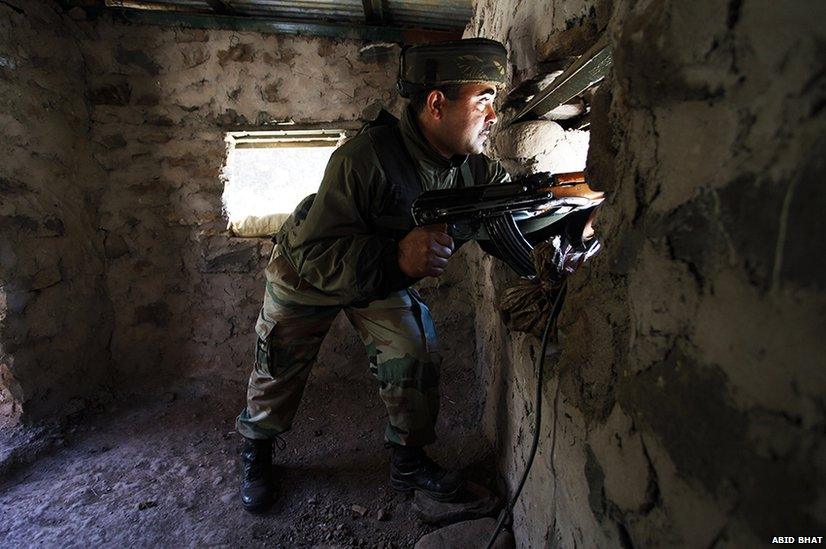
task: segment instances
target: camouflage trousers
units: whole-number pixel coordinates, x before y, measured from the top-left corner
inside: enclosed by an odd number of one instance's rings
[[[434,325],[429,310],[415,290],[403,290],[363,307],[343,307],[334,303],[334,299],[300,280],[285,259],[274,253],[265,273],[267,278],[264,301],[256,326],[258,338],[253,369],[249,379],[246,407],[236,420],[237,431],[245,437],[257,439],[271,438],[290,429],[308,378],[324,338],[337,314],[343,310],[366,346],[371,372],[379,381],[379,393],[388,411],[389,421],[385,437],[388,441],[403,445],[419,446],[431,443],[435,438],[434,428],[439,408],[438,382],[441,357],[438,351]]]

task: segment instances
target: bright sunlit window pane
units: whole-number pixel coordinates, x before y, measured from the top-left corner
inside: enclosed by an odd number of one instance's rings
[[[230,221],[243,218],[251,215],[260,217],[272,214],[284,214],[291,213],[297,204],[306,196],[317,191],[327,163],[335,147],[251,148],[233,148],[229,153],[225,170],[226,183],[223,198],[225,210]]]
[[[267,236],[273,234],[288,215],[304,197],[317,191],[330,156],[347,133],[343,130],[314,129],[310,130],[275,130],[255,132],[236,132],[227,134],[228,152],[227,160],[222,174],[225,181],[223,204],[231,232],[239,236]]]

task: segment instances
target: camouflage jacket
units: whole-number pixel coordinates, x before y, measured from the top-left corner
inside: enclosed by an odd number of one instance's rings
[[[309,209],[298,215],[299,210],[307,207],[309,200],[305,200],[283,225],[276,237],[277,253],[285,258],[304,282],[333,297],[341,305],[371,302],[410,285],[416,281],[401,273],[397,261],[398,238],[389,237],[377,227],[377,221],[387,200],[390,186],[370,137],[364,132],[346,142],[333,153],[327,166],[319,189]],[[446,159],[432,148],[419,130],[414,114],[407,108],[398,124],[406,148],[418,170],[421,191],[456,187],[462,185],[462,165],[469,160],[465,156]],[[492,184],[508,181],[508,175],[499,163],[479,154],[484,161],[485,179],[474,184]]]

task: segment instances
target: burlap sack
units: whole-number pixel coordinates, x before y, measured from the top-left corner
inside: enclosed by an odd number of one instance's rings
[[[289,215],[290,214],[273,214],[261,217],[255,216],[248,216],[240,220],[232,221],[228,224],[228,229],[233,235],[241,237],[268,237],[275,234]]]
[[[563,236],[556,236],[549,242],[544,242],[534,248],[533,255],[537,276],[532,279],[522,278],[515,285],[504,290],[500,296],[499,306],[504,322],[511,330],[531,333],[541,336],[557,294],[566,276],[577,271],[583,264],[600,251],[601,245],[597,239],[590,240],[583,249],[575,249]]]
[[[510,330],[531,333],[541,336],[551,310],[556,292],[559,288],[560,278],[553,264],[554,248],[550,243],[543,243],[533,249],[534,260],[538,275],[532,279],[522,278],[515,285],[505,289],[500,295],[499,302],[499,308],[504,322]]]

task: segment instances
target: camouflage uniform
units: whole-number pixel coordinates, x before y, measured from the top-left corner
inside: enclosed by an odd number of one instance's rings
[[[258,341],[253,371],[249,380],[246,408],[237,419],[237,431],[248,439],[266,439],[289,430],[321,343],[337,313],[343,310],[366,346],[372,374],[379,380],[380,393],[390,416],[385,438],[399,445],[420,446],[433,442],[439,401],[438,384],[441,361],[430,311],[415,290],[408,287],[416,281],[401,273],[397,261],[398,240],[377,230],[376,223],[391,190],[374,147],[367,135],[362,133],[341,146],[331,157],[318,192],[311,204],[306,199],[278,232],[275,249],[267,267],[264,302],[256,326]],[[458,187],[467,178],[466,157],[446,159],[433,150],[419,131],[414,114],[407,109],[399,123],[402,140],[416,167],[423,190]],[[506,182],[509,176],[498,163],[483,157],[484,180],[472,183],[487,184]]]

